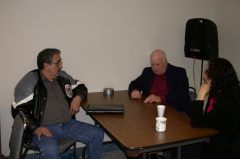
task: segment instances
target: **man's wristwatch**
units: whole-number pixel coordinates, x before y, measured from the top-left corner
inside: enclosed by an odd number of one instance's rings
[[[82,97],[78,95],[77,95],[73,98],[78,97],[81,101],[82,99]]]

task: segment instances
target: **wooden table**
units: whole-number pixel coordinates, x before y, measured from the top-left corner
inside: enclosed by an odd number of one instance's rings
[[[155,128],[156,127],[157,107],[157,103],[150,104],[146,104],[143,102],[144,98],[139,100],[140,99],[131,99],[127,91],[116,91],[111,95],[107,95],[102,92],[93,93],[89,93],[85,101],[80,103],[85,111],[89,103],[90,104],[120,104],[124,105],[125,110],[124,114],[89,114],[96,123],[98,125],[120,146],[122,147],[127,157],[136,157],[143,153],[143,158],[145,157],[147,152],[149,152],[174,147],[178,147],[178,158],[180,158],[180,147],[184,145],[205,141],[218,132],[214,129],[208,128],[197,128],[191,127],[190,122],[190,118],[179,112],[171,108],[166,107],[164,115],[167,119],[167,127],[165,132],[157,132]]]

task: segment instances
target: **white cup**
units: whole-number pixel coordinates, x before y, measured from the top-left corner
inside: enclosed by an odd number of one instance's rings
[[[158,105],[157,107],[158,115],[159,117],[163,117],[164,115],[165,107],[167,106],[162,105]]]
[[[160,132],[164,132],[166,129],[166,124],[167,118],[163,117],[157,117],[156,120],[156,131]]]

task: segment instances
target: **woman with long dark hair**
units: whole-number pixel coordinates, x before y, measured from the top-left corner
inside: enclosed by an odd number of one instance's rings
[[[204,73],[204,83],[201,87],[197,99],[191,103],[191,122],[192,126],[197,127],[211,127],[219,131],[219,133],[211,138],[210,142],[205,144],[203,148],[202,157],[204,159],[240,159],[240,88],[238,78],[236,73],[232,65],[227,59],[220,58],[210,60]],[[204,99],[208,96],[207,104],[204,110]]]

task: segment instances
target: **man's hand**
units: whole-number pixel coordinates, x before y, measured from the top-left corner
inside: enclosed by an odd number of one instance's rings
[[[76,115],[80,110],[80,108],[81,98],[77,96],[75,97],[74,97],[70,105],[70,114],[72,115]]]
[[[138,90],[133,90],[131,93],[131,98],[140,99],[141,99],[142,95],[141,94]]]
[[[36,129],[34,133],[37,135],[39,142],[41,140],[40,136],[43,135],[47,136],[48,137],[52,137],[52,135],[48,128],[42,127],[40,127]]]
[[[144,101],[144,103],[150,103],[157,102],[161,103],[161,100],[159,96],[153,95],[151,95],[147,97]]]

